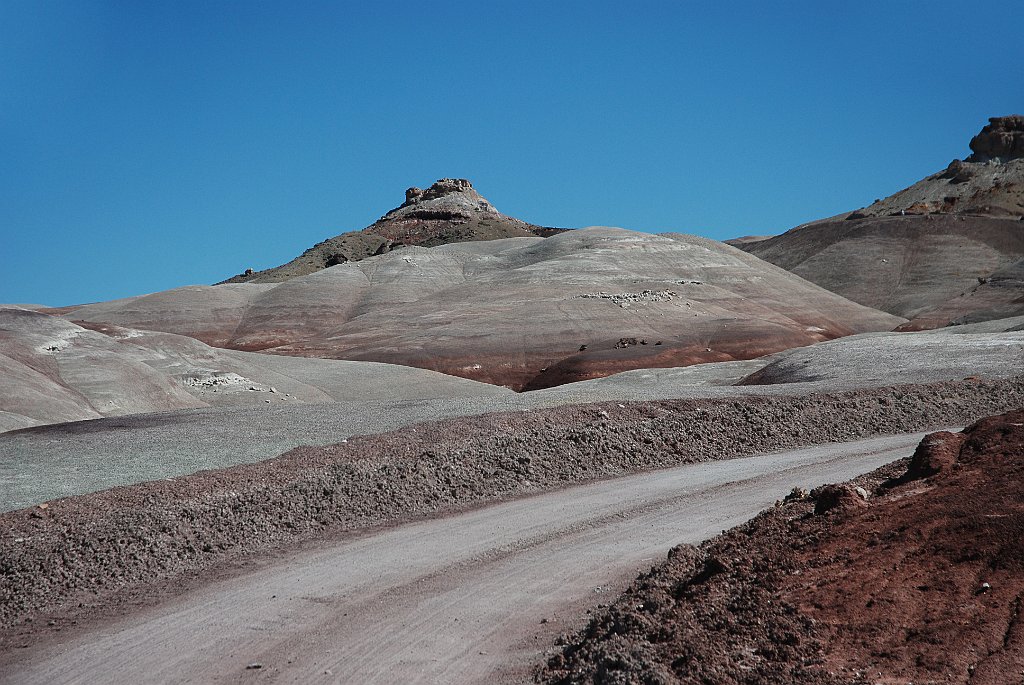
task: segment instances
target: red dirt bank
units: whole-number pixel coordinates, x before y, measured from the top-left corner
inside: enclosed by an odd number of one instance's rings
[[[911,462],[898,462],[846,486],[830,486],[765,512],[752,521],[698,547],[674,548],[666,564],[639,578],[617,603],[605,610],[538,675],[543,682],[646,683],[1024,683],[1024,629],[1021,620],[1024,579],[1024,409],[979,421],[961,434],[935,433],[925,438]],[[855,493],[857,484],[872,492],[866,501]]]

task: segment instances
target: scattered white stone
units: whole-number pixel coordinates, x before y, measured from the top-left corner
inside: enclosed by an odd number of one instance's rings
[[[148,334],[146,332],[135,329],[128,329],[121,334],[113,337],[119,340],[131,339],[144,337]]]
[[[230,386],[241,385],[252,382],[251,380],[232,372],[206,371],[195,371],[181,377],[184,384],[188,386],[202,388],[211,388],[215,390],[220,386]],[[251,386],[250,389],[256,389]]]
[[[855,490],[858,496],[865,500],[869,498],[868,492],[862,487],[858,486]]]
[[[573,296],[573,299],[606,299],[623,308],[629,308],[632,303],[645,302],[659,302],[670,301],[678,294],[673,291],[665,290],[657,291],[646,289],[640,292],[630,293],[608,293],[603,291],[596,293],[586,293]]]

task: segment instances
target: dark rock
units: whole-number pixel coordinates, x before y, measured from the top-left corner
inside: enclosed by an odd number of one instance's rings
[[[940,177],[948,179],[951,184],[955,184],[964,183],[970,180],[976,173],[976,169],[970,164],[958,159],[952,161],[940,175]]]
[[[971,162],[985,162],[990,161],[1005,162],[1019,158],[1024,157],[1024,115],[1012,115],[1003,117],[992,117],[982,131],[971,140],[970,147],[973,153],[966,161]]]
[[[915,480],[929,477],[949,469],[957,462],[961,448],[966,438],[966,434],[941,431],[929,434],[919,445],[910,461],[904,480]]]

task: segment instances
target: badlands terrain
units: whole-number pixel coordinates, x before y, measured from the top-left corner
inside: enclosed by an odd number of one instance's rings
[[[279,267],[117,301],[61,306],[0,305],[0,633],[0,682],[522,682],[673,683],[1019,682],[1024,675],[1020,626],[1021,428],[1024,399],[1024,118],[999,116],[971,141],[972,154],[888,199],[775,236],[720,242],[678,233],[652,234],[609,227],[551,229],[503,215],[463,178],[407,190],[404,202],[371,226],[327,239]]]

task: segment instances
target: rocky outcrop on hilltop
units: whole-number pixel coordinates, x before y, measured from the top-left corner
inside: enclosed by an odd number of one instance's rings
[[[1024,116],[995,117],[970,143],[973,153],[964,160],[954,160],[948,167],[895,194],[856,211],[798,227],[778,236],[758,241],[733,241],[734,245],[858,303],[912,319],[909,329],[922,329],[1024,314],[1024,290],[1017,281],[999,275],[1024,257]]]
[[[406,200],[401,206],[390,211],[381,220],[402,218],[441,219],[455,219],[468,220],[475,213],[484,213],[499,216],[499,212],[475,190],[469,180],[445,178],[439,180],[425,190],[413,186],[406,190]]]
[[[989,119],[989,124],[984,127],[980,133],[971,140],[970,145],[973,154],[967,158],[966,162],[981,163],[992,161],[1005,162],[1024,157],[1024,116],[1017,115],[1002,117],[994,117]]]
[[[409,245],[428,247],[451,243],[517,237],[546,237],[568,230],[537,226],[501,213],[465,179],[442,178],[426,189],[411,187],[406,190],[403,204],[389,211],[373,224],[361,230],[348,232],[330,238],[312,247],[295,259],[281,266],[260,271],[249,269],[223,283],[274,283],[313,273],[322,269],[379,255]]]

